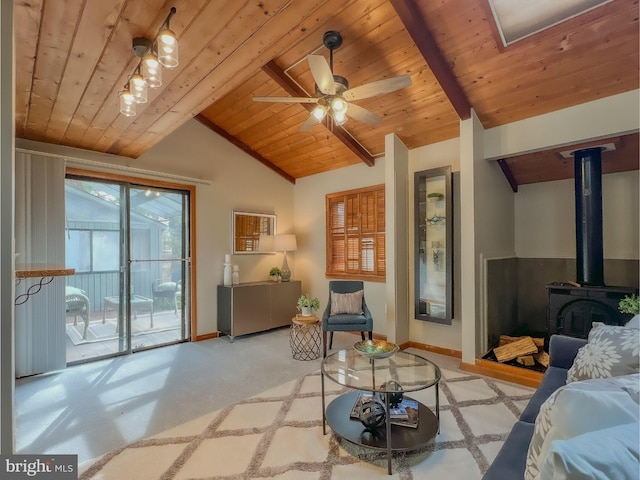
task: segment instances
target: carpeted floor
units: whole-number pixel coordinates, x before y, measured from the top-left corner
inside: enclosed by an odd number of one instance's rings
[[[440,388],[441,432],[425,451],[393,458],[393,476],[387,476],[385,456],[348,444],[342,445],[327,427],[328,435],[322,435],[320,373],[310,374],[191,421],[152,437],[135,442],[92,461],[82,463],[79,480],[135,478],[141,480],[223,479],[228,480],[255,479],[308,480],[394,478],[409,480],[427,478],[480,479],[497,453],[513,424],[533,393],[532,389],[443,367]],[[434,388],[410,395],[431,408],[435,406]],[[327,402],[346,390],[340,386],[327,381]]]

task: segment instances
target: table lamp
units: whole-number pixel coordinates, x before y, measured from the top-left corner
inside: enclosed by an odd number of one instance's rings
[[[287,251],[297,251],[297,245],[296,238],[295,234],[279,234],[274,236],[273,247],[274,251],[280,251],[284,252],[284,256],[283,263],[281,270],[281,278],[284,283],[290,281],[291,273],[288,266],[287,261]]]

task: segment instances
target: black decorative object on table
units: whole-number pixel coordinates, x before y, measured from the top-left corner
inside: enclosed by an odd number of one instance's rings
[[[367,430],[374,431],[385,425],[386,414],[385,411],[385,407],[378,402],[371,400],[363,403],[360,408],[359,418],[360,422],[364,425]]]
[[[386,395],[389,395],[389,405],[393,408],[397,408],[403,399],[402,387],[397,381],[391,380],[381,386],[383,390],[391,390],[399,393],[381,393],[377,394],[380,402],[384,404]]]

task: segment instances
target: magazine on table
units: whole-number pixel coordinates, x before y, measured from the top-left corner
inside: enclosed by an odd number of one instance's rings
[[[390,408],[390,414],[391,424],[405,427],[416,428],[418,427],[418,401],[405,397],[397,408]],[[350,417],[354,419],[359,419],[359,415],[361,407],[363,404],[374,399],[373,393],[365,392],[359,392],[350,413]],[[396,411],[395,415],[392,411]]]
[[[399,418],[395,418],[391,415],[391,424],[396,425],[413,428],[418,428],[418,413],[419,409],[418,405],[418,401],[405,397],[402,401],[399,406],[406,413],[406,417]]]

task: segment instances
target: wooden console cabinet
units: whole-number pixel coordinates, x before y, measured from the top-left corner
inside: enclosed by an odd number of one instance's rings
[[[291,281],[278,283],[274,282],[252,282],[229,286],[219,285],[217,292],[218,330],[223,333],[229,335],[231,340],[236,336],[263,331],[291,324],[291,319],[297,314],[296,303],[301,294],[301,281]]]

